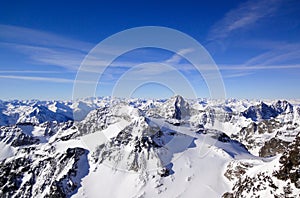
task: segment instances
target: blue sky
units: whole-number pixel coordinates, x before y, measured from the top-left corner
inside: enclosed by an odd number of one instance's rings
[[[296,0],[220,1],[212,0],[208,2],[192,1],[129,1],[125,3],[121,1],[82,1],[70,2],[50,1],[41,3],[40,1],[9,1],[0,3],[0,82],[1,86],[0,99],[72,99],[73,84],[77,71],[82,60],[95,45],[104,39],[120,31],[139,26],[163,26],[176,29],[185,33],[194,38],[206,48],[217,64],[223,77],[227,98],[300,98],[299,84],[300,86],[300,2]],[[209,92],[201,76],[195,72],[182,69],[189,63],[172,52],[163,50],[146,48],[136,50],[120,56],[115,62],[114,66],[107,69],[102,79],[102,84],[96,91],[95,95],[110,95],[113,87],[120,77],[128,70],[128,66],[149,62],[167,62],[182,72],[196,90],[198,97],[209,97]],[[133,93],[133,97],[167,97],[173,94],[169,88],[155,84],[141,86]],[[153,75],[163,75],[172,82],[172,79],[158,68]]]

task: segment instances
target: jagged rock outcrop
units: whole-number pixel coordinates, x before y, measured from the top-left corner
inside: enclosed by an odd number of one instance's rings
[[[88,170],[82,168],[88,167],[87,154],[89,152],[81,148],[68,148],[65,152],[57,154],[53,156],[49,155],[54,150],[45,151],[45,155],[36,155],[34,149],[25,151],[25,150],[19,152],[27,152],[29,151],[30,155],[13,159],[8,159],[0,162],[0,185],[1,189],[0,194],[1,197],[10,197],[13,195],[19,197],[34,197],[43,195],[45,197],[70,197],[80,186],[80,179],[86,174]],[[81,165],[86,164],[86,167],[79,167]]]
[[[260,157],[271,157],[276,155],[279,154],[283,153],[288,147],[290,143],[290,142],[285,141],[277,138],[273,138],[263,144],[265,145],[260,149],[259,154]]]
[[[285,113],[283,114],[293,113],[293,105],[288,102],[289,101],[283,100],[284,101],[278,100],[277,102],[272,105],[275,110],[280,114]]]
[[[258,105],[249,107],[247,110],[242,113],[242,115],[253,120],[253,121],[266,120],[277,117],[280,113],[277,109],[273,108],[273,106],[270,106],[266,104],[263,102],[262,102]]]
[[[269,156],[274,156],[275,154],[279,154],[281,158],[275,158],[271,163],[275,170],[265,169],[260,170],[255,174],[249,174],[248,176],[246,169],[252,168],[254,164],[247,164],[245,167],[244,162],[234,163],[238,165],[233,166],[232,163],[227,166],[227,170],[224,175],[230,180],[236,181],[233,187],[231,192],[227,192],[223,194],[223,197],[237,197],[260,196],[289,197],[295,197],[299,195],[300,189],[300,134],[299,132],[296,138],[292,143],[283,143],[283,141],[275,139],[271,139],[271,141],[266,143],[267,147],[263,149],[262,154]],[[269,147],[274,146],[273,150]],[[277,146],[276,143],[281,143]],[[282,182],[277,181],[281,180]]]
[[[34,137],[22,132],[22,129],[16,126],[10,127],[2,127],[4,126],[0,127],[0,141],[4,142],[14,147],[25,146],[35,144],[40,142],[40,140],[38,138]]]
[[[272,174],[276,177],[281,180],[287,181],[288,180],[298,188],[300,189],[300,134],[299,132],[295,140],[295,141],[288,146],[285,151],[282,155],[279,160],[280,166],[279,170],[277,170]]]

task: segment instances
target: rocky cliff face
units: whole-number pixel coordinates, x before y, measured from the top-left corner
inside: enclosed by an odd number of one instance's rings
[[[87,174],[88,170],[78,169],[85,164],[88,169],[87,153],[89,152],[81,148],[68,148],[65,152],[52,155],[55,151],[54,148],[49,148],[43,151],[43,154],[36,154],[37,152],[41,152],[41,150],[37,151],[37,148],[31,147],[24,149],[26,148],[18,150],[19,157],[8,159],[6,159],[0,163],[0,184],[1,188],[0,197],[7,197],[15,196],[20,197],[35,197],[39,196],[48,197],[69,197],[76,192],[80,186],[80,179]]]
[[[300,190],[300,154],[299,156],[300,143],[299,132],[297,136],[293,142],[288,145],[277,140],[273,139],[266,144],[272,144],[276,142],[280,143],[279,145],[275,144],[274,151],[271,152],[272,155],[278,154],[276,158],[268,164],[260,165],[261,169],[254,170],[256,174],[247,174],[247,172],[251,172],[254,166],[250,163],[246,164],[241,162],[239,164],[235,164],[235,166],[229,166],[225,175],[227,177],[232,180],[232,175],[236,175],[235,176],[236,181],[232,189],[232,192],[223,193],[223,197],[237,197],[260,196],[288,197],[298,197]]]

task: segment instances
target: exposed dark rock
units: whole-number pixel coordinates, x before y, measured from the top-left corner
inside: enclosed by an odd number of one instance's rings
[[[297,188],[300,188],[300,133],[298,133],[297,137],[295,140],[287,149],[281,156],[279,161],[281,165],[280,169],[276,171],[273,173],[278,179],[283,180],[285,181],[289,179]]]
[[[70,148],[66,150],[66,152],[55,157],[37,156],[32,153],[27,157],[3,160],[0,164],[0,197],[10,197],[13,195],[17,195],[17,197],[34,197],[43,192],[47,186],[50,186],[50,193],[45,197],[70,197],[80,187],[80,183],[78,183],[84,174],[82,171],[87,171],[86,169],[80,171],[78,166],[80,160],[82,165],[85,163],[87,167],[83,168],[88,168],[87,156],[88,152],[84,149],[80,148]],[[58,177],[65,169],[67,167],[71,167],[63,177],[59,178]],[[27,180],[23,181],[24,175],[26,174]],[[79,170],[82,174],[78,174]],[[33,186],[39,186],[38,188]]]
[[[280,114],[284,113],[285,114],[289,113],[293,113],[293,105],[288,102],[289,101],[283,100],[284,101],[279,100],[271,106]]]
[[[243,178],[239,178],[232,189],[232,192],[227,192],[223,194],[223,198],[224,196],[235,197],[245,197],[249,195],[251,195],[254,197],[258,197],[257,193],[261,191],[265,191],[268,187],[272,188],[274,191],[279,188],[274,184],[274,182],[270,176],[265,174],[266,173],[260,173],[253,177],[251,177],[247,176]]]
[[[175,100],[174,105],[175,110],[173,115],[172,118],[180,120],[189,115],[189,104],[184,100],[182,96],[175,96]]]
[[[218,141],[225,142],[230,142],[231,140],[229,136],[224,133],[221,133],[218,137]]]
[[[8,161],[4,160],[5,161],[0,162],[0,197],[9,197],[16,193],[17,190],[19,189],[22,182],[22,179],[24,175],[24,172],[26,172],[30,169],[31,161],[30,159],[24,158],[17,158],[12,161]]]
[[[284,141],[280,139],[276,138],[273,138],[263,144],[265,145],[260,149],[259,154],[260,157],[271,157],[284,152],[287,149],[290,142]]]
[[[262,102],[260,104],[256,106],[252,106],[247,109],[247,110],[242,113],[242,115],[253,120],[253,121],[257,121],[261,119],[265,119],[266,120],[277,117],[280,113],[279,111],[272,106],[270,106]]]
[[[0,141],[2,141],[8,144],[10,144],[14,147],[30,145],[35,144],[39,142],[39,139],[35,137],[33,137],[22,132],[22,131],[19,127],[15,126],[11,127],[2,126],[1,128],[0,126]]]
[[[247,127],[243,127],[238,133],[231,136],[231,138],[235,139],[243,143],[247,148],[247,149],[251,149],[257,147],[262,148],[260,147],[264,146],[264,142],[262,142],[256,139],[260,134],[262,134],[271,133],[280,128],[284,125],[284,124],[274,119],[269,119],[271,120],[263,120],[259,122],[254,122],[250,123]]]
[[[232,181],[238,179],[236,178],[241,178],[246,172],[249,168],[253,167],[253,165],[249,163],[240,163],[234,164],[236,163],[232,162],[228,164],[226,172],[225,171],[224,176],[228,179]]]
[[[234,197],[233,193],[232,193],[227,192],[223,194],[222,197],[223,198],[234,198]]]

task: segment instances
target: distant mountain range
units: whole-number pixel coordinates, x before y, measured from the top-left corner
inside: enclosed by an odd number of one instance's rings
[[[0,101],[0,197],[137,197],[227,197],[297,197],[300,193],[300,102],[281,100],[267,101],[230,99],[223,101],[219,100],[199,99],[187,100],[179,95],[166,100],[103,98],[90,98],[74,101],[40,101],[36,100],[26,101]]]

